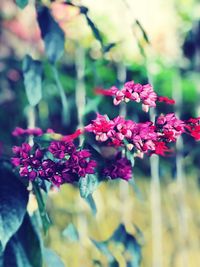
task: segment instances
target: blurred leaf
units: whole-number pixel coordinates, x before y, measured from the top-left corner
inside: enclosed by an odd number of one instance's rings
[[[24,83],[27,97],[30,105],[33,106],[37,105],[41,99],[42,97],[42,66],[40,61],[34,60],[28,55],[24,58],[23,63],[23,67]]]
[[[77,230],[75,226],[71,223],[63,230],[63,232],[62,233],[64,237],[65,237],[69,240],[73,242],[75,242],[79,240],[79,235]]]
[[[90,207],[93,214],[94,215],[96,215],[97,211],[96,205],[94,200],[92,194],[89,194],[87,198],[85,199],[88,204]]]
[[[127,265],[125,266],[130,267],[138,267],[140,266],[141,258],[141,247],[134,236],[133,236],[128,233],[127,232],[124,225],[122,224],[119,225],[119,226],[113,234],[109,241],[113,241],[118,243],[122,243],[124,245],[126,252],[128,252],[130,256],[126,259]]]
[[[102,96],[97,96],[93,99],[89,100],[84,110],[84,114],[82,115],[85,115],[91,112],[91,111],[95,111],[100,103],[102,99]]]
[[[98,177],[97,179],[96,175],[92,174],[89,174],[84,177],[81,177],[79,181],[79,186],[80,194],[82,198],[86,198],[91,194],[92,194],[97,187],[98,183]]]
[[[59,256],[53,251],[51,249],[45,248],[43,250],[43,255],[45,262],[47,266],[48,267],[66,267]]]
[[[5,247],[10,238],[12,237],[19,228],[22,223],[26,210],[28,199],[28,192],[25,187],[10,170],[1,167],[0,170],[0,250],[4,250]]]
[[[109,263],[114,262],[115,260],[112,254],[108,248],[108,243],[107,241],[99,242],[101,241],[96,241],[92,239],[91,238],[92,243],[96,246],[98,250],[102,252],[106,257],[107,258]]]
[[[62,121],[64,125],[67,125],[69,122],[70,117],[69,116],[69,108],[67,98],[63,87],[60,81],[59,77],[58,72],[55,66],[52,66],[52,70],[54,75],[55,81],[59,91],[61,99],[62,105]]]
[[[46,208],[41,191],[39,186],[34,181],[33,183],[33,190],[35,194],[37,201],[40,215],[42,223],[44,233],[46,234],[51,223],[47,213]]]
[[[28,5],[28,1],[30,0],[16,0],[16,4],[22,9],[26,7]]]
[[[53,64],[59,60],[64,52],[65,35],[64,34],[63,30],[61,29],[59,25],[54,19],[51,14],[49,9],[48,8],[43,6],[38,9],[38,21],[41,32],[41,34],[45,44],[45,49],[49,62]]]
[[[150,43],[150,42],[147,34],[140,22],[136,19],[135,24],[136,22],[137,27],[138,26],[142,33],[145,40],[149,45]]]
[[[28,214],[26,214],[24,218],[23,222],[16,234],[11,238],[6,247],[3,257],[3,267],[42,267],[42,257],[40,239],[38,235],[31,222],[30,218]]]
[[[129,267],[138,267],[140,266],[141,258],[141,247],[137,241],[135,237],[128,233],[127,232],[124,225],[120,224],[111,237],[107,240],[102,242],[98,242],[94,240],[92,240],[93,244],[107,257],[109,264],[109,266],[118,266],[117,263],[109,249],[109,245],[110,243],[114,243],[118,244],[119,243],[124,245],[125,250],[123,253],[123,255],[126,261],[126,266]]]

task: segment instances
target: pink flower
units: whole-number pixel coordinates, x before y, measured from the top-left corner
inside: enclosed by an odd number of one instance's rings
[[[154,153],[158,155],[165,156],[166,154],[164,153],[168,152],[172,152],[172,150],[167,147],[165,142],[161,141],[154,141],[155,147],[154,151],[151,153]]]
[[[175,100],[171,99],[167,98],[169,97],[162,96],[158,96],[157,102],[158,101],[159,102],[163,102],[169,104],[175,104]]]
[[[185,128],[192,137],[197,141],[199,141],[200,139],[200,117],[198,118],[190,118],[189,120],[185,121]]]
[[[143,85],[142,90],[140,94],[140,97],[143,104],[148,106],[151,107],[156,107],[157,94],[154,92],[153,87],[149,84],[145,84],[147,85]]]
[[[81,129],[77,129],[73,134],[67,135],[62,137],[61,140],[66,142],[70,142],[77,138],[82,134],[82,130]]]
[[[150,107],[156,107],[156,103],[157,101],[162,102],[164,102],[168,104],[173,104],[176,102],[175,101],[166,97],[160,96],[157,95],[152,86],[152,85],[148,84],[142,85],[138,83],[134,83],[134,81],[130,81],[126,82],[121,90],[114,86],[107,90],[105,90],[101,88],[98,88],[94,91],[98,94],[101,94],[107,96],[113,96],[114,100],[113,101],[114,105],[118,105],[122,102],[126,102],[133,101],[138,103],[141,102],[143,111],[148,112]]]
[[[86,126],[85,125],[85,130],[89,132],[91,132],[95,134],[97,142],[98,141],[104,142],[107,141],[114,133],[114,122],[107,117],[108,116],[102,116],[104,115],[97,114],[97,118],[96,119],[92,121],[92,123]]]
[[[156,121],[157,129],[160,133],[160,135],[169,142],[176,141],[177,137],[178,137],[185,131],[184,129],[185,125],[184,121],[181,120],[177,118],[176,117],[174,113],[170,113],[166,115],[160,115],[157,119]],[[160,128],[160,132],[159,130]]]

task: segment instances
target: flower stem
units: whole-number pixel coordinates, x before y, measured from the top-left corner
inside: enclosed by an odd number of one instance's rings
[[[55,81],[59,91],[61,99],[62,105],[62,121],[63,125],[67,125],[68,124],[70,119],[69,114],[69,108],[67,98],[65,94],[64,89],[60,81],[57,69],[55,65],[52,65],[52,69],[54,76]]]

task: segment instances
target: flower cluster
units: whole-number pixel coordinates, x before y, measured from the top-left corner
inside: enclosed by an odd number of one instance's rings
[[[106,166],[103,171],[103,175],[111,179],[115,179],[120,178],[127,181],[131,179],[133,174],[132,173],[132,167],[131,163],[126,157],[122,157],[121,153],[119,153],[119,154],[115,156],[115,158],[107,162]]]
[[[102,89],[100,88],[96,89],[96,93],[98,94],[102,94],[108,96],[113,96],[114,100],[113,101],[114,105],[118,105],[122,102],[130,102],[128,101],[141,102],[142,104],[142,108],[145,112],[149,112],[149,107],[156,107],[156,101],[160,102],[164,102],[168,104],[173,104],[176,102],[166,97],[158,96],[155,92],[152,86],[153,85],[148,84],[142,85],[133,81],[128,81],[130,82],[126,82],[121,90],[114,86],[107,90]]]
[[[85,130],[94,134],[95,134],[96,140],[102,142],[108,141],[108,145],[109,144],[116,146],[122,146],[126,145],[129,150],[135,149],[137,151],[144,153],[150,152],[162,155],[166,152],[170,151],[168,147],[167,148],[167,143],[171,142],[175,142],[178,137],[184,132],[185,123],[177,118],[174,113],[171,113],[166,115],[162,115],[158,117],[155,124],[153,122],[149,121],[142,123],[137,123],[131,120],[126,120],[119,116],[111,120],[106,116],[101,115],[97,113],[97,118],[90,124],[85,127]]]
[[[12,162],[15,166],[19,168],[19,173],[21,177],[26,177],[32,181],[38,178],[50,181],[53,185],[59,186],[64,183],[73,183],[79,180],[80,177],[84,177],[88,174],[91,174],[95,172],[96,162],[90,159],[91,155],[88,150],[78,150],[72,142],[58,141],[54,141],[49,145],[48,149],[42,149],[31,147],[28,143],[23,143],[22,146],[17,146],[13,147],[14,158],[12,158]]]
[[[43,132],[40,128],[31,128],[25,129],[18,127],[16,127],[14,131],[13,130],[12,135],[17,137],[20,136],[25,136],[25,135],[29,136],[31,135],[36,136],[40,136],[44,133]]]

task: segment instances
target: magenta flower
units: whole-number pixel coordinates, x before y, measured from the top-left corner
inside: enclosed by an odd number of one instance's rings
[[[13,147],[13,152],[15,156],[11,159],[14,166],[19,168],[19,173],[21,177],[26,177],[32,181],[38,178],[50,181],[54,185],[59,187],[62,183],[73,183],[78,181],[80,177],[84,177],[88,174],[91,174],[95,172],[96,162],[90,159],[91,155],[88,150],[78,150],[72,142],[59,141],[55,141],[50,144],[48,149],[43,151],[40,149],[32,147],[29,144],[25,143],[20,147]],[[53,158],[48,155],[47,150],[52,154]]]
[[[72,153],[76,150],[75,146],[72,142],[58,141],[52,141],[48,149],[54,156],[56,158],[62,159],[66,156]]]
[[[31,153],[32,147],[27,143],[23,143],[21,147],[15,146],[13,148],[13,152],[15,156],[11,159],[12,162],[15,167],[19,167],[19,172],[20,176],[25,177],[32,181],[38,176],[38,168],[40,167],[42,158],[43,157],[43,153],[40,149],[36,149],[35,152],[36,153]]]
[[[121,154],[118,154],[115,158],[115,159],[108,161],[107,166],[103,171],[103,175],[110,178],[111,179],[115,179],[120,178],[127,181],[131,179],[132,177],[132,168],[131,163],[126,157],[122,157]]]
[[[36,136],[40,136],[44,133],[43,132],[40,128],[31,128],[25,129],[18,127],[16,127],[14,131],[13,130],[12,135],[17,137],[20,136],[25,135],[29,136],[31,135]]]

